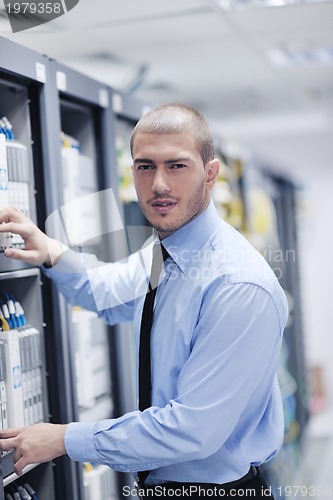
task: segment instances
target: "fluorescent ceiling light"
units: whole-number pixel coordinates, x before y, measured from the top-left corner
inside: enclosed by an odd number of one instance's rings
[[[283,47],[270,50],[267,54],[268,61],[274,68],[295,68],[317,66],[325,66],[333,64],[333,45],[326,47],[322,46],[314,47],[305,47],[299,48]]]
[[[295,5],[305,4],[322,3],[330,2],[333,0],[215,0],[215,3],[221,8],[225,10],[246,10],[260,8],[277,7]]]

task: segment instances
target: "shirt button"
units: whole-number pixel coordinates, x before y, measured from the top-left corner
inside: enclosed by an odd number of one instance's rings
[[[163,274],[163,278],[164,278],[168,275],[167,274],[165,271]]]

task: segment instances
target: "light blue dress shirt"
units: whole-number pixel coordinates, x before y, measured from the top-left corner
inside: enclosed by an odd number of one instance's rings
[[[214,206],[211,202],[207,209],[196,219],[164,239],[163,243],[170,255],[162,272],[155,303],[154,322],[151,334],[152,406],[143,412],[133,411],[118,418],[86,423],[70,423],[64,436],[67,454],[74,460],[105,464],[118,471],[131,472],[151,470],[146,483],[156,484],[167,481],[223,483],[238,479],[247,473],[251,464],[258,465],[274,456],[282,445],[284,425],[282,403],[276,372],[282,335],[288,316],[286,297],[271,269],[262,256],[234,229],[219,218]],[[152,243],[129,258],[127,262],[99,263],[92,257],[73,258],[70,251],[47,273],[57,284],[60,290],[70,302],[95,311],[110,324],[133,320],[137,344],[139,344],[140,321],[152,257]]]

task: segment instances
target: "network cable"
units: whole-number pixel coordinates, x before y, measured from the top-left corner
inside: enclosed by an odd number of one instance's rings
[[[9,140],[14,140],[15,138],[13,133],[13,129],[12,125],[6,116],[4,116],[3,115],[2,120],[5,126],[6,132],[7,132],[6,135]]]
[[[6,322],[10,329],[17,328],[26,325],[27,323],[23,308],[19,302],[15,298],[11,293],[1,290],[2,297],[4,300],[0,300],[0,317],[3,323],[5,322],[5,327],[7,327]]]

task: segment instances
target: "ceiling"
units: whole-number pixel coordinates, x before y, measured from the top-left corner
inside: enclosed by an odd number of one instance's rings
[[[75,8],[60,18],[39,27],[13,34],[5,17],[0,18],[0,31],[2,35],[65,63],[117,88],[129,90],[151,105],[173,101],[181,101],[194,105],[207,115],[217,130],[224,134],[245,142],[253,147],[265,150],[266,139],[278,138],[282,150],[281,137],[307,137],[322,136],[327,149],[326,166],[330,168],[333,148],[333,2],[300,3],[277,7],[251,7],[249,0],[243,2],[243,10],[222,10],[215,0],[170,0],[164,2],[153,0],[80,0]],[[276,64],[282,56],[288,64],[283,67]]]

